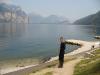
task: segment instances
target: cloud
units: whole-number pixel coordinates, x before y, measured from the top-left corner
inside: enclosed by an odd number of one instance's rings
[[[12,1],[10,0],[0,0],[0,3],[10,3]]]

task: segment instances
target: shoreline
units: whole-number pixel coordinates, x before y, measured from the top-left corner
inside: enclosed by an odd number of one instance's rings
[[[39,64],[39,62],[38,64],[39,60],[30,58],[24,58],[26,59],[22,59],[16,60],[18,59],[14,60],[9,60],[1,61],[0,64],[0,74],[4,74],[7,73],[21,69],[23,69],[30,66],[34,66]]]
[[[79,40],[75,40],[71,39],[73,40],[66,40],[67,43],[75,45],[80,45],[81,47],[77,49],[72,51],[72,52],[65,54],[65,57],[76,55],[82,53],[80,54],[84,54],[85,51],[85,53],[90,50],[91,50],[91,46],[94,45],[95,45],[95,49],[96,48],[100,46],[96,44],[98,42],[94,42],[88,41],[90,42],[86,41]],[[52,58],[44,63],[43,63],[42,67],[41,64],[34,65],[24,66],[26,67],[21,67],[17,68],[14,70],[13,69],[9,72],[7,72],[7,71],[0,74],[7,75],[11,75],[8,73],[12,73],[13,71],[13,74],[15,70],[15,72],[17,71],[24,70],[28,71],[26,70],[31,68],[31,70],[29,72],[33,70],[34,68],[38,67],[40,69],[43,67],[45,67],[50,64],[52,64],[53,61],[58,60],[58,56],[54,57],[50,57]]]
[[[73,56],[78,55],[85,53],[92,50],[91,49],[91,48],[94,44],[95,47],[93,48],[97,48],[100,47],[98,41],[93,42],[95,41],[90,41],[76,40],[72,39],[70,40],[65,40],[67,44],[76,45],[81,46],[79,48],[68,53],[64,55],[65,57],[69,56]],[[52,57],[50,61],[57,60],[58,56],[54,57]]]
[[[0,70],[1,74],[4,74],[8,73],[22,69],[26,68],[25,67],[29,68],[28,67],[40,65],[40,64],[45,63],[51,60],[53,58],[58,56],[49,56],[51,57],[46,57],[39,59],[34,58],[36,59],[33,58],[24,58],[12,60],[5,60],[0,62]],[[80,47],[76,48],[71,51],[66,53],[66,54],[72,52],[74,50],[79,48]],[[79,45],[78,44],[78,46],[79,46]]]

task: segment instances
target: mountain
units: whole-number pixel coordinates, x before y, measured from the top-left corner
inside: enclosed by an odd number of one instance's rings
[[[87,16],[78,20],[73,23],[74,24],[76,24],[81,25],[79,24],[84,25],[94,25],[92,24],[99,25],[100,23],[100,11],[97,12],[97,13]]]
[[[42,21],[45,23],[63,23],[65,21],[70,22],[64,17],[60,17],[55,15],[51,15],[47,17]]]
[[[69,21],[64,17],[60,17],[55,15],[51,15],[46,17],[40,16],[42,15],[34,14],[35,13],[29,15],[29,23],[47,23],[56,24],[60,23],[69,24]]]
[[[13,5],[4,3],[0,3],[0,22],[13,22],[20,23],[24,23],[28,22],[28,18],[26,13],[18,6]]]
[[[30,13],[32,14],[29,14],[29,23],[41,23],[43,21],[44,17],[40,15],[34,13]]]

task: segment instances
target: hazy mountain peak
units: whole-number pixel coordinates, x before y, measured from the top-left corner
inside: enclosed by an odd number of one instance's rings
[[[30,21],[30,23],[60,23],[65,22],[63,23],[67,22],[65,23],[69,22],[68,23],[70,22],[64,17],[59,16],[55,15],[50,15],[46,17],[44,17],[38,14],[33,13],[29,15]]]
[[[21,18],[19,20],[23,19],[23,22],[25,17],[26,19],[27,15],[19,6],[11,5],[13,4],[0,3],[0,22],[6,22],[4,21],[8,22],[9,21],[10,23],[12,17],[14,19],[12,20],[16,20],[16,18]],[[11,15],[12,13],[12,16]]]

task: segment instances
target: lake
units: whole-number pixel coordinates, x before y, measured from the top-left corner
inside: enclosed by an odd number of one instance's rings
[[[59,42],[58,40],[60,36],[64,36],[65,39],[76,39],[92,41],[95,39],[93,37],[96,35],[100,35],[100,26],[88,25],[71,25],[55,24],[16,24],[6,23],[4,24],[0,24],[0,61],[11,60],[21,59],[28,58],[37,59],[41,59],[54,56],[57,56],[59,51]],[[66,53],[76,49],[78,48],[78,46],[66,45]]]

